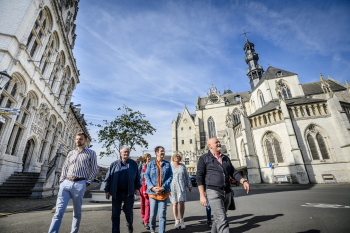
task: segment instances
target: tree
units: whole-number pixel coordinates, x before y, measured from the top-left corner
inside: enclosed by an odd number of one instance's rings
[[[123,108],[117,108],[123,112],[120,116],[117,116],[114,120],[110,122],[105,119],[103,124],[96,124],[95,126],[102,128],[98,132],[98,142],[103,144],[102,148],[106,148],[106,151],[100,153],[100,157],[114,155],[119,155],[122,148],[126,146],[130,148],[130,150],[134,150],[136,145],[146,148],[148,148],[148,143],[145,139],[144,136],[151,134],[152,136],[156,129],[151,126],[150,122],[144,119],[145,115],[138,111],[134,111],[123,104]]]

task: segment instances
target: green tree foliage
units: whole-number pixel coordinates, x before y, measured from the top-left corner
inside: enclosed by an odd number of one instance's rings
[[[113,121],[110,122],[105,119],[103,124],[96,124],[95,126],[99,127],[98,134],[98,142],[103,144],[102,148],[106,148],[106,151],[100,153],[100,157],[114,155],[119,155],[122,148],[128,146],[130,150],[134,150],[137,145],[148,149],[148,143],[144,137],[149,134],[153,135],[153,133],[157,130],[151,126],[150,122],[144,119],[145,115],[138,111],[134,111],[123,104],[123,107],[117,109],[122,111],[121,115],[116,117]]]

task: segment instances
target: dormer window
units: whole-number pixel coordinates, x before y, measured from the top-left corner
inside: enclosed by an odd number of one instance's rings
[[[239,95],[237,95],[234,97],[236,102],[240,102],[241,98],[241,96]]]
[[[279,71],[276,73],[277,77],[282,77],[283,74],[282,71]]]

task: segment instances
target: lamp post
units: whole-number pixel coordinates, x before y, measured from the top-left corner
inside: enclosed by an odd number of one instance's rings
[[[6,86],[8,82],[12,80],[12,77],[5,71],[7,70],[0,72],[0,90],[1,90]]]

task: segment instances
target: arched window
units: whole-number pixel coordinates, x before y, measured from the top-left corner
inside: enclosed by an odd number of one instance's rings
[[[43,135],[42,141],[40,149],[39,158],[39,162],[42,162],[47,158],[48,159],[50,159],[50,153],[52,153],[53,149],[53,147],[51,139],[54,140],[54,137],[52,137],[53,132],[53,128],[54,130],[56,124],[56,120],[55,116],[52,115],[47,123],[45,127],[45,131]],[[45,153],[46,149],[48,144],[50,144],[50,148],[48,152],[48,157],[45,156]]]
[[[256,110],[254,100],[251,100],[251,107],[252,113],[255,112],[255,108]]]
[[[284,163],[284,158],[283,153],[281,147],[281,143],[278,136],[274,133],[272,132],[268,132],[264,135],[263,140],[263,142],[265,154],[267,159],[267,163]]]
[[[57,52],[56,52],[58,48],[58,43],[59,45],[58,38],[56,30],[54,33],[52,33],[47,43],[44,51],[40,60],[39,68],[41,69],[41,73],[45,78],[45,72],[50,65],[51,67],[53,57],[55,56]]]
[[[11,126],[12,128],[10,136],[8,139],[6,150],[6,154],[15,155],[18,149],[19,142],[21,141],[24,132],[26,128],[24,125],[26,123],[28,112],[24,111],[25,104],[28,104],[22,99],[22,95],[18,94],[25,92],[25,86],[22,77],[17,72],[11,75],[13,79],[5,88],[1,95],[1,107],[10,108],[20,108],[21,110],[20,115],[17,115],[14,125]],[[21,105],[18,104],[21,103]]]
[[[53,92],[55,93],[56,91],[55,89],[57,81],[58,82],[60,82],[59,78],[62,74],[62,71],[65,64],[65,56],[63,51],[61,51],[61,52],[56,58],[53,69],[52,70],[49,81],[49,84],[52,91]]]
[[[260,91],[259,91],[258,95],[260,102],[262,108],[265,104],[266,104],[264,98],[263,93]]]
[[[216,136],[216,132],[215,123],[212,117],[211,116],[208,120],[208,126],[209,134],[209,138],[217,137]]]
[[[242,165],[240,166],[245,166],[246,164],[246,160],[245,158],[247,154],[246,151],[243,139],[241,142],[241,151],[242,159],[241,157]]]
[[[240,118],[240,112],[237,108],[233,110],[233,125],[238,125],[236,124],[240,123],[241,119]]]
[[[26,47],[27,45],[27,50],[32,58],[36,55],[37,52],[39,47],[44,44],[44,42],[47,38],[49,33],[48,33],[52,28],[52,18],[50,12],[48,8],[44,8],[39,14],[29,35],[27,40]]]
[[[327,137],[324,136],[325,134],[324,130],[319,127],[315,125],[311,125],[307,128],[306,133],[306,138],[310,154],[311,154],[312,160],[323,160],[330,159],[330,153],[329,149],[327,145]]]
[[[280,92],[279,90],[278,94],[281,99],[281,94],[283,95],[284,99],[288,99],[293,97],[292,96],[290,89],[286,83],[282,80],[279,80],[278,83]]]

